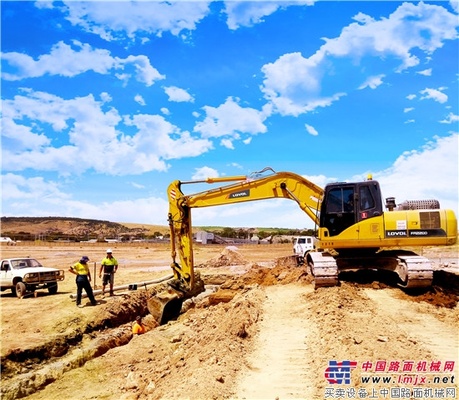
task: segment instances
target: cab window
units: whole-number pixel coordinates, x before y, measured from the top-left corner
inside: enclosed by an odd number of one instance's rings
[[[327,209],[329,213],[333,213],[352,212],[354,211],[354,205],[353,198],[354,200],[353,191],[353,187],[347,188],[336,188],[329,191]]]
[[[375,202],[373,197],[368,186],[364,186],[360,187],[360,209],[362,210],[366,210],[371,209],[375,207]]]

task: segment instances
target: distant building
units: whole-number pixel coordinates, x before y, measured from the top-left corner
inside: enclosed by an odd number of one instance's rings
[[[213,233],[204,231],[198,231],[195,236],[195,241],[198,243],[206,244],[211,243],[213,243],[215,236]]]

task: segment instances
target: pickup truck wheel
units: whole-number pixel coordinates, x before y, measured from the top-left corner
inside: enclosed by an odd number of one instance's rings
[[[56,282],[52,283],[49,283],[47,286],[49,294],[53,295],[57,293],[58,289],[58,283]]]
[[[18,298],[22,298],[26,293],[26,287],[24,283],[22,282],[18,282],[16,285],[16,295]]]

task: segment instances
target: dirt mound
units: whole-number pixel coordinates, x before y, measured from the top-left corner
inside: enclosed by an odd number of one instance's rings
[[[235,246],[228,246],[218,255],[214,257],[206,262],[197,266],[197,267],[202,268],[223,267],[230,266],[247,264],[247,262],[242,255],[238,252],[238,248]]]
[[[280,284],[299,283],[303,283],[307,284],[313,282],[313,277],[306,272],[306,267],[302,266],[298,267],[293,265],[289,257],[285,258],[276,259],[276,266],[272,268],[258,265],[259,264],[251,264],[250,269],[244,274],[240,276],[236,276],[228,277],[225,282],[220,286],[224,289],[236,289],[254,285],[268,286]]]
[[[262,292],[255,288],[239,292],[230,303],[222,303],[208,307],[197,307],[180,316],[178,320],[149,331],[143,335],[134,337],[124,346],[113,348],[110,352],[88,361],[80,368],[76,368],[67,372],[61,377],[57,388],[50,385],[30,396],[29,399],[46,399],[55,398],[57,389],[60,398],[72,399],[76,398],[75,383],[83,379],[85,383],[84,393],[78,392],[79,398],[138,399],[188,398],[193,399],[220,399],[227,398],[235,384],[238,372],[245,367],[244,357],[251,347],[253,339],[257,332],[257,323],[261,317]]]
[[[453,308],[458,304],[459,298],[459,275],[447,271],[439,270],[434,271],[432,286],[427,288],[410,289],[404,290],[400,287],[399,296],[409,296],[413,301],[422,302],[426,302],[435,306],[442,307]],[[363,287],[376,289],[399,288],[398,284],[397,275],[390,271],[378,270],[361,270],[359,271],[348,271],[340,273],[340,281],[345,282],[356,287]]]
[[[453,273],[446,271],[434,271],[434,277],[432,286],[428,288],[407,292],[407,293],[413,301],[420,302],[425,302],[437,307],[443,307],[452,309],[456,307],[459,301],[459,276]],[[400,295],[404,294],[402,291]]]

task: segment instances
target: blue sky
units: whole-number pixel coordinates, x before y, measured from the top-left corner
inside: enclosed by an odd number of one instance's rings
[[[362,180],[370,173],[381,183],[384,197],[395,196],[397,201],[437,198],[442,206],[458,212],[458,48],[458,2],[332,1],[155,2],[1,1],[2,216],[63,216],[166,225],[168,205],[166,192],[169,182],[219,176],[246,175],[268,166],[277,171],[292,171],[323,187],[328,182]],[[311,220],[289,200],[268,200],[193,210],[193,225],[302,228],[313,226]],[[190,193],[213,188],[209,185],[186,185],[183,190]]]

